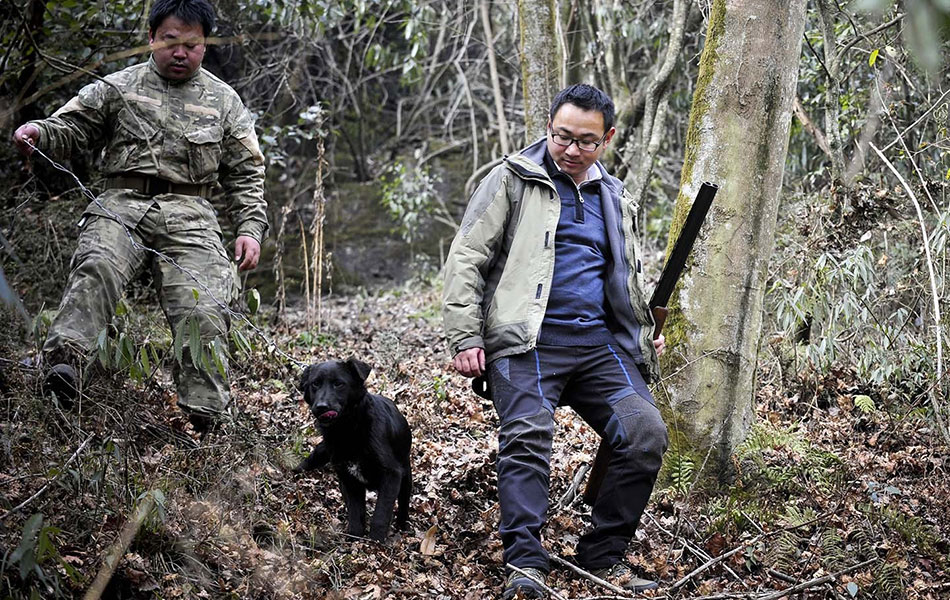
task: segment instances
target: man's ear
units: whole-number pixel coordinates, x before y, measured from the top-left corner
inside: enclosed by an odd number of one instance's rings
[[[372,369],[371,366],[359,360],[354,357],[350,357],[346,362],[349,368],[356,374],[360,381],[365,382]]]
[[[608,144],[616,132],[616,128],[615,127],[611,127],[611,128],[607,133],[605,136],[604,141],[604,145]]]

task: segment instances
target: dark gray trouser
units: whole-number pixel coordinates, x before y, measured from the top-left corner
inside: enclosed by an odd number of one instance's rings
[[[594,569],[608,567],[620,561],[637,527],[653,488],[668,441],[666,427],[648,389],[632,359],[619,346],[569,347],[539,345],[537,349],[523,354],[499,359],[490,363],[489,374],[495,408],[499,415],[498,488],[501,517],[499,528],[504,548],[504,562],[522,568],[531,567],[549,571],[549,558],[541,543],[541,532],[545,524],[548,505],[550,457],[553,434],[553,411],[560,404],[569,405],[612,446],[613,455],[592,512],[592,530],[581,538],[577,547],[577,561],[583,568]]]

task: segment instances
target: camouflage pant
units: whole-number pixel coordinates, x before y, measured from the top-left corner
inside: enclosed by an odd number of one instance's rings
[[[173,332],[191,315],[197,317],[203,343],[210,341],[216,336],[226,337],[230,321],[227,313],[214,299],[228,306],[236,289],[236,272],[221,241],[217,223],[208,223],[202,218],[183,225],[180,215],[172,214],[174,205],[155,202],[129,231],[138,245],[133,243],[127,230],[119,222],[104,216],[87,214],[72,262],[70,274],[57,316],[51,326],[43,352],[55,362],[67,349],[87,353],[93,349],[99,332],[111,321],[117,303],[126,285],[139,270],[150,264],[163,311]],[[217,373],[195,368],[190,357],[187,332],[182,365],[176,364],[173,371],[179,397],[178,403],[184,410],[206,414],[215,414],[224,411],[230,401],[229,382]],[[140,246],[158,250],[186,269],[195,273],[212,294],[203,290],[185,273]],[[196,288],[200,292],[196,301],[194,293]]]

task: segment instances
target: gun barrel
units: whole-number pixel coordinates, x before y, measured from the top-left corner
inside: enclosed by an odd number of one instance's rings
[[[671,252],[649,304],[650,307],[667,306],[676,284],[684,268],[689,254],[692,248],[718,189],[718,185],[705,181],[701,186],[696,198],[691,207],[685,222]]]

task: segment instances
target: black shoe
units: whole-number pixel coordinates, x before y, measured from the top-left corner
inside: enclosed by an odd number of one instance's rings
[[[623,562],[619,562],[612,566],[607,568],[592,570],[591,574],[601,579],[603,579],[613,584],[636,593],[659,588],[658,582],[638,577],[634,573],[630,566]]]
[[[501,597],[504,600],[512,600],[545,599],[545,591],[543,585],[546,579],[546,574],[539,569],[527,567],[520,570],[531,576],[529,577],[518,572],[512,572],[508,577],[505,588]]]
[[[43,392],[44,396],[53,395],[59,403],[68,409],[72,407],[74,401],[78,395],[79,379],[77,372],[73,367],[65,363],[60,363],[52,366],[47,373],[43,385]]]
[[[216,430],[219,424],[219,420],[213,416],[200,413],[188,412],[188,419],[196,433],[203,437],[207,434]]]

